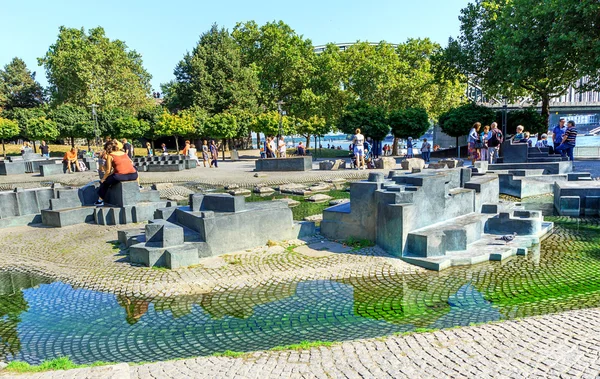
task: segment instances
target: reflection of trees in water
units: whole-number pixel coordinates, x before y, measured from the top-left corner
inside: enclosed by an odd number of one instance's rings
[[[117,302],[125,309],[127,322],[134,325],[148,310],[151,302],[155,311],[160,312],[169,311],[175,319],[191,313],[194,305],[200,305],[212,319],[220,319],[226,316],[230,316],[240,319],[247,319],[253,315],[255,307],[261,305],[284,299],[295,295],[297,283],[281,283],[252,288],[246,288],[213,292],[205,294],[192,295],[162,298],[157,298],[150,300],[121,295],[117,296]]]
[[[22,312],[28,311],[29,307],[21,289],[31,288],[43,283],[48,283],[48,280],[40,276],[29,274],[14,272],[0,271],[0,361],[5,360],[11,355],[15,355],[21,350],[21,344],[17,329],[21,320],[20,316]]]

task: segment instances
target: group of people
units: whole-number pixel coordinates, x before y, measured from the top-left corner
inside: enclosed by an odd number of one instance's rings
[[[482,128],[481,123],[476,122],[473,126],[468,136],[468,145],[469,157],[473,164],[479,160],[491,163],[495,163],[498,156],[499,149],[504,139],[502,132],[498,128],[496,121],[489,126],[487,125]],[[554,154],[559,153],[563,157],[568,157],[572,162],[574,159],[573,151],[576,144],[576,140],[577,132],[574,121],[568,121],[565,127],[565,119],[561,118],[558,125],[553,130],[553,146],[548,143],[548,135],[545,133],[540,136],[535,145],[538,148],[549,148],[549,153]],[[511,143],[523,143],[533,148],[533,142],[531,138],[531,133],[525,130],[524,126],[518,125],[516,129],[516,133],[510,138]]]
[[[287,155],[287,149],[285,141],[283,136],[279,137],[267,136],[260,150],[261,158],[285,158]]]
[[[479,160],[494,163],[498,156],[500,145],[502,144],[504,137],[496,122],[494,122],[490,125],[484,126],[482,131],[482,126],[480,122],[476,122],[470,131],[468,137],[468,153],[473,165]]]

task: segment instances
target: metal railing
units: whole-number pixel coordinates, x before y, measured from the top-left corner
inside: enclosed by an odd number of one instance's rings
[[[600,158],[600,146],[582,146],[578,147],[576,146],[574,150],[574,156],[577,158]]]

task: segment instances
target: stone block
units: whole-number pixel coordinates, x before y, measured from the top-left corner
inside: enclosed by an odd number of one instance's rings
[[[315,194],[306,199],[307,201],[316,203],[320,203],[327,202],[332,199],[332,197],[324,194]]]
[[[52,175],[63,174],[65,171],[64,166],[61,162],[60,164],[52,164],[42,165],[39,167],[40,173],[41,176],[44,177]]]
[[[121,230],[117,232],[119,242],[125,246],[127,248],[128,248],[134,244],[134,242],[139,242],[139,241],[138,237],[144,234],[144,229],[138,228],[135,229]]]
[[[396,167],[396,161],[394,158],[390,157],[381,157],[374,160],[375,168],[378,169],[395,169]]]
[[[198,249],[191,244],[186,244],[182,246],[172,247],[167,248],[165,252],[165,259],[166,267],[171,269],[175,269],[195,265],[199,263]]]
[[[184,242],[184,235],[183,228],[164,220],[153,220],[145,226],[146,246],[157,247],[165,247],[182,245]]]
[[[576,173],[568,173],[567,176],[567,180],[570,181],[588,180],[592,180],[591,175],[589,172],[578,172]]]
[[[2,192],[0,195],[0,218],[6,218],[18,216],[20,215],[20,211],[16,192]]]
[[[16,193],[17,199],[19,206],[19,215],[35,214],[39,213],[40,209],[38,203],[36,192],[35,190],[24,190],[24,191]]]
[[[401,166],[403,170],[407,170],[412,171],[413,169],[417,169],[421,170],[425,168],[425,162],[423,159],[417,158],[410,158],[406,159],[401,162]]]
[[[170,222],[176,222],[177,220],[175,212],[177,208],[178,207],[169,207],[165,208],[161,208],[157,209],[154,213],[154,219],[161,219]]]
[[[0,175],[8,175],[21,174],[25,174],[26,170],[26,169],[25,165],[23,161],[11,162],[3,161],[1,162],[0,163]]]
[[[141,190],[140,189],[139,194],[138,202],[159,202],[160,200],[160,192],[155,190]]]
[[[197,167],[198,161],[194,159],[187,159],[184,161],[184,165],[185,169],[192,169]]]
[[[319,162],[319,169],[322,170],[335,170],[344,169],[345,167],[345,161],[343,160],[337,159],[339,160],[328,160]]]
[[[91,223],[95,222],[95,212],[96,208],[92,207],[80,207],[76,208],[57,210],[41,210],[42,222],[44,225],[56,227],[62,227],[84,223]]]
[[[105,203],[120,207],[132,205],[136,205],[140,200],[140,191],[138,183],[135,181],[131,181],[127,182],[123,182],[117,183],[109,188],[106,198],[104,199]]]
[[[449,169],[461,167],[464,165],[464,161],[461,159],[445,159],[441,160],[437,163],[442,163],[446,165]]]
[[[159,267],[166,267],[165,249],[161,248],[156,248],[148,247],[143,243],[132,245],[129,249],[129,258],[131,263],[145,265],[143,266],[152,267],[156,266]]]
[[[78,197],[81,204],[86,205],[93,205],[98,198],[98,194],[97,190],[100,182],[94,182],[81,187],[78,190]]]
[[[559,214],[563,216],[567,216],[578,217],[580,214],[580,196],[561,196],[559,202]]]
[[[271,194],[276,191],[274,189],[270,187],[256,186],[255,188],[254,186],[253,192],[259,194]]]
[[[257,159],[255,162],[255,171],[307,171],[312,170],[312,158],[309,156],[305,156],[303,157],[279,158],[273,158]]]
[[[156,183],[151,186],[152,189],[157,190],[159,191],[168,189],[173,187],[173,183]]]
[[[599,215],[600,207],[600,196],[586,196],[584,200],[584,207],[583,212],[585,216],[597,216]]]
[[[202,203],[200,210],[203,210],[219,212],[239,212],[245,209],[245,198],[242,196],[232,196],[228,194],[209,194],[203,196]]]

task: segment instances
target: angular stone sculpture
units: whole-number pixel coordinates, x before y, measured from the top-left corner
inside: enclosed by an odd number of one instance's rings
[[[402,169],[412,171],[413,169],[417,169],[421,170],[425,168],[425,162],[423,159],[417,158],[409,158],[402,161],[401,164]]]

